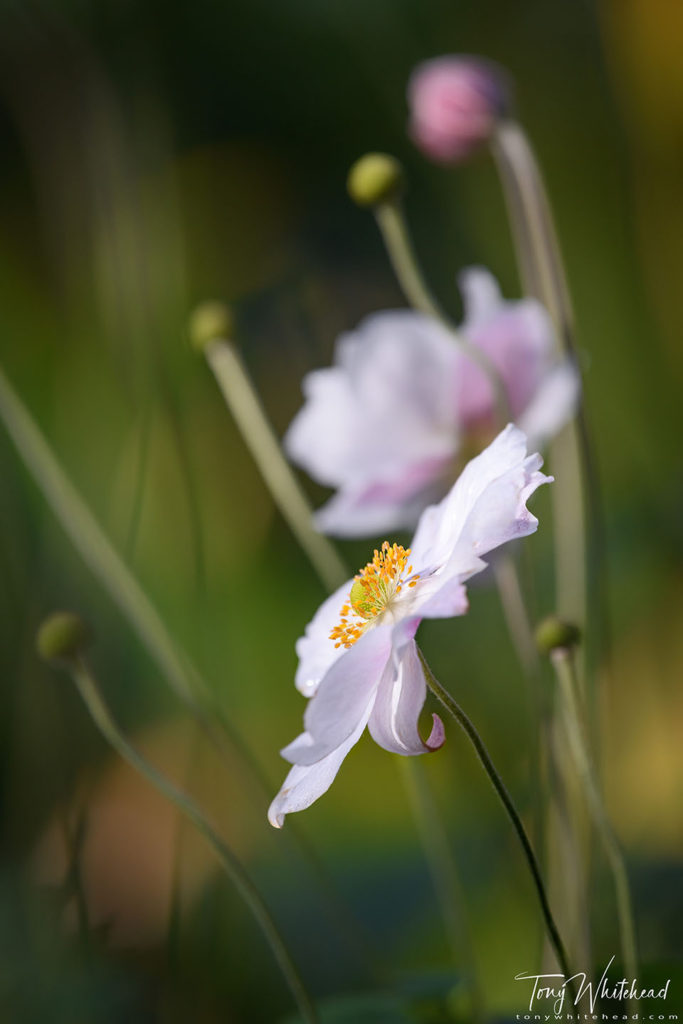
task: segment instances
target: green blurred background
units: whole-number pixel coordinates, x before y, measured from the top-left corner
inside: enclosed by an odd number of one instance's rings
[[[615,659],[603,702],[603,765],[610,808],[632,871],[643,961],[667,965],[681,958],[683,893],[683,676],[681,392],[683,366],[683,12],[668,0],[606,0],[603,4],[536,0],[296,0],[3,2],[0,7],[0,360],[82,493],[256,753],[276,792],[287,770],[277,751],[299,731],[303,702],[293,687],[294,643],[324,593],[275,509],[205,366],[186,341],[187,315],[197,301],[218,297],[234,303],[241,349],[274,425],[282,433],[299,406],[302,374],[329,361],[335,336],[371,311],[403,305],[371,217],[353,208],[344,191],[347,168],[366,149],[383,149],[404,160],[410,183],[406,206],[422,260],[444,305],[460,314],[454,275],[463,265],[485,263],[512,297],[520,291],[495,171],[485,155],[454,171],[429,166],[406,139],[405,83],[416,62],[446,52],[478,53],[502,62],[514,78],[518,107],[547,175],[576,305],[588,403],[606,499]],[[259,933],[199,839],[105,749],[70,684],[38,662],[33,643],[38,624],[56,606],[85,613],[97,633],[92,662],[118,718],[147,754],[200,798],[259,882],[316,995],[369,991],[383,961],[428,1021],[449,1020],[442,994],[457,994],[461,966],[450,953],[397,763],[366,738],[352,753],[329,794],[296,820],[353,917],[345,919],[291,836],[266,824],[267,799],[236,757],[232,772],[213,761],[122,618],[81,563],[0,430],[0,800],[0,1005],[3,1021],[272,1021],[290,1012],[290,999]],[[461,736],[451,727],[445,750],[424,763],[463,878],[465,907],[491,1008],[502,1016],[524,1004],[513,977],[537,962],[540,932],[531,889],[509,829]],[[524,811],[528,811],[529,739],[523,686],[494,593],[484,585],[475,589],[468,618],[424,627],[423,641],[434,667],[478,723]],[[80,866],[93,931],[86,945],[77,935],[62,825],[81,822]],[[542,529],[530,542],[539,571],[537,613],[551,611],[548,499],[537,497]],[[598,871],[595,886],[596,962],[615,953],[610,881]],[[180,924],[169,940],[170,890],[180,847]],[[341,545],[351,567],[365,563],[368,544]],[[373,1020],[413,1020],[388,1003]],[[305,482],[315,503],[324,492]]]

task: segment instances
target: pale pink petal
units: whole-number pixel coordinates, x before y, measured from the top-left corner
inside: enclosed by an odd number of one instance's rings
[[[304,404],[292,422],[283,440],[283,444],[289,457],[319,482],[328,486],[338,486],[352,473],[357,460],[356,453],[362,443],[364,423],[359,417],[358,403],[348,376],[335,367],[310,372],[301,383],[305,400]]]
[[[316,763],[304,766],[296,765],[289,772],[281,789],[271,804],[268,813],[269,822],[276,828],[282,828],[286,814],[302,810],[308,807],[329,789],[344,759],[352,747],[359,739],[367,723],[372,707],[372,700],[368,705],[356,728],[338,747]]]
[[[299,661],[295,678],[295,685],[304,696],[311,697],[316,690],[320,681],[331,666],[344,652],[344,648],[335,648],[334,641],[330,640],[330,633],[339,622],[341,609],[347,601],[354,580],[350,579],[340,587],[328,598],[324,601],[307,627],[304,635],[296,642],[296,651]]]
[[[458,275],[458,283],[463,297],[464,311],[463,328],[467,327],[471,328],[488,322],[498,314],[504,303],[499,284],[494,276],[485,268],[478,265],[463,269]]]
[[[423,514],[412,545],[412,560],[422,579],[413,591],[417,614],[421,614],[419,607],[421,596],[431,600],[435,585],[429,569],[446,584],[448,578],[458,577],[462,580],[483,568],[482,555],[503,543],[535,531],[538,520],[526,509],[525,502],[537,487],[551,479],[538,472],[542,461],[539,455],[527,456],[526,436],[510,423],[481,454],[467,464],[457,482],[443,501]]]
[[[326,754],[341,743],[354,731],[378,685],[387,661],[391,653],[391,627],[386,625],[372,628],[343,653],[328,671],[307,706],[304,717],[305,729]]]
[[[448,618],[466,614],[469,608],[466,588],[458,576],[443,578],[439,575],[435,575],[431,581],[427,581],[419,595],[419,601],[416,605],[420,618]]]
[[[395,474],[388,480],[344,486],[315,514],[315,524],[320,531],[333,536],[345,537],[377,535],[415,526],[424,508],[441,497],[444,490],[444,482],[452,465],[453,453],[449,452],[445,457],[426,459]]]
[[[412,311],[379,313],[363,321],[355,331],[340,337],[335,348],[335,366],[309,374],[304,381],[305,403],[284,438],[288,454],[320,482],[340,488],[341,509],[333,502],[320,512],[317,525],[338,535],[358,535],[368,528],[378,532],[415,524],[415,508],[434,497],[428,491],[444,474],[458,447],[457,386],[458,351],[448,331],[433,319]]]
[[[405,755],[416,755],[438,749],[445,740],[443,725],[438,715],[433,715],[433,730],[427,741],[423,741],[418,730],[418,721],[426,696],[426,685],[423,670],[414,641],[405,646],[399,658],[393,659],[387,664],[378,689],[368,726],[373,739],[381,746],[389,751]]]
[[[556,435],[565,424],[571,420],[577,410],[581,388],[580,375],[573,363],[565,359],[548,372],[518,421],[520,428],[527,434],[530,448],[541,447],[551,438]]]
[[[502,379],[512,415],[516,421],[536,393],[551,365],[556,343],[551,319],[542,305],[535,300],[503,301],[495,278],[484,268],[474,267],[459,274],[459,283],[465,299],[465,318],[461,329],[463,334],[472,345],[484,352]],[[474,426],[492,420],[495,407],[491,384],[484,371],[472,360],[463,355],[459,371],[458,406],[463,425]]]

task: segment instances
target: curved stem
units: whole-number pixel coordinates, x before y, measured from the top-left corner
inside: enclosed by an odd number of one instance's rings
[[[492,389],[497,416],[501,429],[511,418],[510,407],[501,377],[486,354],[468,341],[452,322],[431,293],[425,281],[412,245],[403,213],[398,204],[387,202],[378,205],[375,209],[375,216],[394,270],[406,298],[414,309],[438,320],[450,333],[455,343],[467,357],[479,367],[486,376]]]
[[[574,974],[570,969],[566,952],[548,901],[538,862],[518,812],[507,789],[474,725],[461,707],[436,679],[430,669],[423,654],[419,650],[419,655],[425,674],[428,687],[434,695],[451,714],[463,730],[472,744],[478,757],[506,812],[520,843],[535,886],[548,935],[565,978],[569,984]]]
[[[241,862],[208,822],[199,806],[139,754],[120,731],[100,693],[94,677],[83,659],[79,657],[69,664],[69,671],[94,722],[104,737],[128,764],[138,772],[182,813],[197,829],[212,847],[226,873],[248,906],[267,941],[300,1010],[303,1020],[310,1024],[317,1024],[318,1018],[313,1002],[290,955],[286,945],[260,894]]]
[[[589,810],[603,847],[614,881],[622,953],[626,977],[636,978],[637,966],[636,940],[630,891],[627,872],[619,843],[608,817],[596,779],[596,773],[590,755],[580,714],[577,693],[578,688],[572,655],[570,651],[558,648],[552,653],[551,658],[562,697],[565,727],[572,757],[584,791]]]
[[[332,591],[348,578],[343,564],[332,543],[315,529],[310,508],[304,493],[286,459],[236,347],[229,340],[217,339],[207,346],[205,352],[207,363],[212,371],[227,404],[277,506],[325,585]]]

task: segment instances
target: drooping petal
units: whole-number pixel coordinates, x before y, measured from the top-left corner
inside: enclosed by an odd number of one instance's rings
[[[518,425],[527,435],[530,448],[541,447],[563,427],[573,416],[577,407],[581,389],[580,376],[576,367],[568,360],[564,360],[551,369],[541,383],[532,399],[518,420]]]
[[[309,697],[314,694],[322,678],[331,666],[344,652],[344,648],[335,648],[335,644],[330,638],[330,634],[335,625],[339,622],[341,609],[347,601],[353,582],[352,578],[341,586],[328,598],[322,604],[305,630],[304,635],[296,642],[296,650],[299,660],[295,678],[295,685],[303,695]]]
[[[391,625],[372,627],[338,659],[327,672],[307,707],[304,716],[305,728],[317,744],[318,756],[323,756],[343,742],[356,728],[363,715],[368,702],[374,695],[391,652]]]
[[[418,656],[415,642],[411,641],[403,648],[399,657],[388,662],[382,677],[368,724],[369,730],[375,742],[389,751],[405,755],[416,755],[438,749],[445,740],[443,725],[438,715],[434,715],[434,725],[428,741],[423,741],[418,730],[418,721],[426,696],[426,686],[423,669]]]
[[[367,723],[373,704],[369,702],[364,714],[354,731],[336,748],[316,763],[304,766],[296,765],[290,770],[281,789],[271,804],[268,813],[269,822],[276,828],[282,828],[286,814],[302,810],[308,807],[330,787],[346,755],[359,739]]]
[[[470,461],[454,486],[440,504],[424,511],[412,545],[412,561],[422,578],[412,592],[413,613],[423,615],[423,604],[435,599],[437,589],[455,579],[464,580],[485,566],[481,556],[508,541],[529,534],[536,529],[538,522],[526,507],[526,499],[542,484],[551,480],[538,471],[542,461],[539,455],[527,456],[526,436],[510,423],[480,455]]]

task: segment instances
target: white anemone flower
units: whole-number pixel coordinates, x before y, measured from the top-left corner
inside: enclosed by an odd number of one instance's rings
[[[304,718],[305,731],[280,753],[293,766],[269,810],[270,823],[281,828],[286,814],[307,808],[330,787],[345,757],[367,727],[374,740],[386,750],[408,756],[438,749],[444,742],[443,724],[436,714],[429,739],[422,740],[417,723],[427,695],[425,677],[414,637],[422,618],[443,618],[465,614],[468,607],[465,581],[486,567],[483,556],[504,543],[534,533],[539,523],[526,507],[526,500],[540,485],[553,480],[539,471],[543,461],[539,454],[527,455],[527,440],[522,431],[510,423],[482,453],[469,462],[445,499],[423,512],[410,550],[385,541],[370,562],[322,604],[296,645],[299,661],[295,686],[309,699]]]
[[[356,330],[341,336],[336,343],[333,366],[307,374],[303,382],[305,404],[293,420],[284,441],[289,456],[318,482],[336,489],[336,494],[316,513],[316,524],[322,532],[337,536],[370,536],[397,529],[414,527],[423,509],[446,494],[467,456],[480,449],[496,434],[496,407],[491,384],[481,367],[470,359],[443,324],[423,314],[406,310],[376,313],[364,320]],[[542,448],[574,415],[580,392],[579,374],[570,360],[557,358],[553,327],[545,309],[535,300],[504,301],[493,275],[481,268],[470,268],[459,275],[466,311],[460,334],[486,355],[500,376],[514,422],[527,434],[531,448]]]

